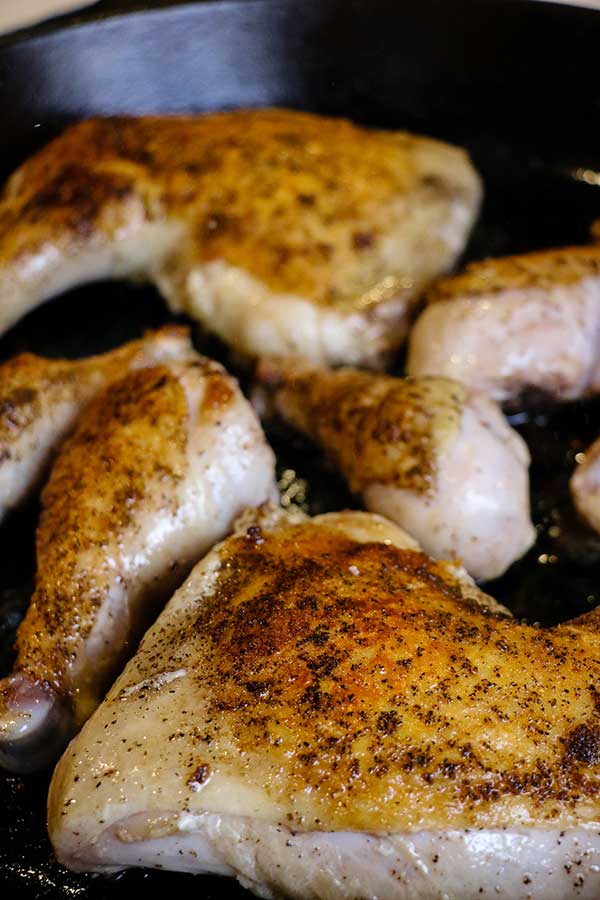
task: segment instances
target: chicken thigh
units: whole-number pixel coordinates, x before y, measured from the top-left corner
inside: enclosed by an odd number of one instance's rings
[[[458,379],[489,394],[498,401],[515,401],[531,387],[558,400],[568,400],[600,391],[600,246],[566,248],[473,263],[461,274],[441,280],[429,293],[428,304],[411,331],[407,370],[412,376],[441,375]]]
[[[84,722],[101,700],[108,684],[126,659],[158,604],[180,583],[196,560],[228,531],[242,509],[276,495],[273,456],[250,404],[244,399],[235,380],[218,364],[194,354],[184,361],[174,361],[128,374],[91,402],[58,455],[42,497],[43,510],[37,534],[38,570],[31,604],[17,634],[17,655],[13,674],[0,682],[0,764],[18,771],[34,770],[56,757],[70,735]]]
[[[321,446],[349,483],[351,491],[361,494],[367,508],[390,518],[416,537],[427,552],[437,558],[458,558],[472,576],[483,579],[497,577],[530,547],[535,537],[529,510],[528,449],[519,435],[511,429],[496,404],[482,394],[444,378],[401,379],[349,369],[330,371],[297,360],[261,362],[257,374],[264,384],[271,384],[275,407],[282,418]]]
[[[378,367],[405,338],[409,313],[423,285],[450,267],[461,252],[480,204],[480,180],[462,149],[405,133],[367,130],[349,122],[285,110],[251,110],[203,116],[96,119],[77,124],[16,170],[0,198],[0,332],[45,299],[76,284],[104,277],[143,277],[156,283],[174,310],[187,312],[244,355],[299,353],[319,361],[360,363]]]
[[[168,605],[105,700],[63,756],[55,772],[49,796],[49,833],[59,860],[74,870],[106,872],[137,866],[231,875],[262,897],[430,900],[597,898],[600,893],[600,653],[597,612],[549,630],[515,621],[450,564],[429,559],[397,527],[370,513],[338,513],[311,520],[251,517],[201,562]]]
[[[160,329],[109,353],[81,360],[47,359],[25,353],[10,359],[0,366],[0,522],[6,513],[24,500],[45,474],[54,452],[74,425],[80,412],[101,389],[130,370],[158,364],[165,360],[184,357],[192,352],[187,329],[173,326]]]

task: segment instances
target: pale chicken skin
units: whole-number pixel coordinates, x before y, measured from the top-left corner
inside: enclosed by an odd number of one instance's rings
[[[593,529],[600,533],[600,439],[594,442],[585,453],[582,461],[577,466],[570,480],[570,491],[575,506],[578,512]]]
[[[42,496],[42,513],[36,540],[38,569],[31,604],[17,634],[17,656],[12,675],[0,682],[0,764],[17,771],[33,770],[56,758],[69,737],[91,714],[153,615],[207,549],[224,536],[241,510],[275,496],[274,457],[252,408],[241,393],[236,381],[217,363],[192,353],[186,360],[169,362],[131,373],[113,384],[89,405],[59,453]]]
[[[427,552],[438,559],[457,558],[475,578],[488,579],[499,576],[534,543],[535,533],[530,517],[528,466],[530,453],[520,436],[510,428],[497,405],[481,393],[467,389],[457,382],[443,378],[402,379],[345,368],[333,371],[292,359],[263,361],[256,370],[259,380],[271,390],[276,413],[322,448],[347,481],[351,490],[361,495],[367,508],[390,518],[415,537]]]
[[[481,182],[463,150],[407,133],[362,129],[347,121],[285,110],[251,110],[200,116],[95,119],[76,124],[16,170],[0,198],[0,333],[47,298],[77,284],[99,278],[145,278],[156,284],[173,310],[186,312],[245,356],[299,353],[319,361],[380,367],[404,339],[411,310],[423,287],[453,264],[463,248],[480,204]]]
[[[463,381],[466,385],[481,389],[500,402],[516,402],[531,388],[557,400],[569,400],[600,391],[600,246],[573,247],[476,262],[467,267],[463,273],[440,280],[429,292],[427,305],[411,331],[407,369],[410,375],[442,375]]]
[[[74,426],[78,416],[92,398],[111,382],[134,370],[191,354],[192,349],[187,329],[175,326],[168,326],[106,354],[80,360],[48,359],[29,353],[19,355],[0,365],[0,522],[9,511],[23,502],[42,479],[57,448]]]
[[[245,517],[232,537],[211,551],[174,596],[103,703],[65,753],[54,774],[49,797],[49,833],[59,861],[77,871],[113,872],[132,865],[231,875],[262,897],[474,900],[484,895],[506,900],[596,898],[600,892],[600,653],[597,612],[548,630],[518,622],[449,563],[432,561],[398,527],[371,513],[332,513],[312,520],[278,514]]]

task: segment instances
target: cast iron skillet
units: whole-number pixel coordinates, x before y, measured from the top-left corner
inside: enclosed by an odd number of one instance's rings
[[[600,82],[597,77],[600,13],[522,0],[385,0],[224,0],[220,2],[133,10],[121,15],[117,3],[0,41],[0,176],[4,177],[25,156],[74,119],[97,114],[183,111],[276,104],[347,116],[368,124],[412,129],[467,145],[484,177],[487,194],[482,216],[465,255],[472,258],[587,240],[590,222],[600,215]],[[589,609],[600,598],[600,542],[576,520],[565,489],[576,453],[600,433],[600,404],[590,401],[548,410],[533,398],[533,410],[512,416],[533,450],[532,491],[534,517],[539,533],[537,545],[506,577],[487,588],[521,616],[549,624]],[[49,774],[25,779],[0,774],[0,891],[4,897],[120,900],[136,889],[176,890],[179,897],[246,897],[231,881],[161,873],[131,872],[115,879],[70,875],[53,861],[45,833],[44,808]],[[27,348],[50,355],[82,355],[107,349],[169,318],[153,290],[110,283],[78,290],[34,312],[0,341],[0,359]],[[14,515],[0,531],[0,675],[9,669],[13,636],[31,589],[36,509],[34,505]],[[312,449],[282,429],[270,431],[288,492],[313,512],[343,507],[353,501]],[[224,350],[198,336],[198,346],[228,361]]]

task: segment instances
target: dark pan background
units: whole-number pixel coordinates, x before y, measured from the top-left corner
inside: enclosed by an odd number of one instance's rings
[[[183,111],[276,104],[347,116],[367,124],[411,129],[467,145],[486,182],[486,198],[481,218],[465,255],[468,259],[588,240],[590,222],[600,216],[600,13],[520,0],[302,0],[224,0],[180,6],[158,2],[150,12],[141,5],[105,2],[88,13],[0,40],[0,178],[8,174],[23,158],[74,119],[97,114]],[[529,412],[513,411],[512,421],[526,438],[533,454],[532,487],[533,514],[539,533],[537,546],[502,579],[487,588],[520,616],[549,625],[589,609],[600,600],[600,542],[575,518],[566,487],[576,454],[600,434],[600,401],[549,408],[533,397]],[[71,875],[54,863],[45,833],[44,810],[49,774],[21,779],[0,773],[0,895],[11,900],[85,897],[94,900],[121,900],[136,890],[175,890],[180,898],[247,896],[230,881],[162,873],[131,872],[113,879]],[[49,355],[77,356],[105,350],[167,320],[164,306],[152,289],[111,283],[76,290],[34,312],[0,341],[0,359],[26,349]],[[34,533],[37,511],[34,504],[16,514],[0,529],[0,675],[9,670],[15,630],[31,590],[34,568]],[[322,463],[314,449],[279,427],[269,431],[289,493],[314,512],[353,504],[338,478]],[[197,346],[228,361],[223,348],[197,334]]]

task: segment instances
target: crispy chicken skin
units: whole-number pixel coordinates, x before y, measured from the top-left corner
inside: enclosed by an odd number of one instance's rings
[[[568,400],[600,391],[600,246],[558,249],[473,263],[461,274],[440,280],[429,292],[427,305],[411,332],[407,370],[412,375],[442,375],[455,378],[486,392],[499,401],[515,401],[528,389],[535,388],[558,400]]]
[[[462,249],[479,206],[481,186],[464,151],[436,141],[403,133],[368,130],[345,121],[285,110],[253,110],[201,116],[94,119],[77,124],[22,165],[10,179],[0,199],[0,332],[45,299],[79,283],[105,277],[144,277],[156,283],[173,309],[185,311],[245,355],[299,353],[319,361],[359,363],[378,367],[405,338],[408,315],[421,289],[435,276],[450,268]]]
[[[345,368],[333,372],[296,359],[262,361],[257,370],[258,379],[271,389],[276,410],[282,418],[317,443],[344,476],[353,492],[360,493],[367,508],[390,518],[420,541],[426,552],[439,559],[458,558],[474,578],[489,579],[500,575],[531,546],[535,537],[529,510],[528,449],[518,434],[510,428],[496,404],[482,394],[446,378],[402,379]]]
[[[570,490],[573,501],[578,512],[594,530],[600,532],[600,439],[594,442],[585,453],[584,458],[577,466],[570,480]]]
[[[0,365],[0,520],[27,497],[45,474],[53,454],[74,425],[79,414],[96,394],[112,381],[117,380],[130,370],[151,366],[166,360],[189,355],[191,346],[187,329],[176,326],[168,326],[106,354],[81,360],[47,359],[28,353],[21,354]]]
[[[92,401],[58,455],[42,497],[43,510],[37,534],[38,571],[31,604],[17,635],[17,657],[12,675],[0,682],[0,763],[19,772],[35,769],[58,755],[70,733],[83,723],[102,699],[106,688],[133,648],[159,602],[177,586],[202,554],[225,535],[243,508],[261,503],[275,494],[274,460],[253,410],[236,383],[219,364],[192,353],[187,358],[129,373]]]
[[[370,513],[338,513],[307,520],[278,514],[246,517],[234,535],[207,555],[172,599],[105,700],[63,756],[55,772],[49,795],[49,833],[59,860],[75,870],[109,872],[133,865],[233,875],[262,897],[447,899],[451,900],[597,897],[600,891],[600,734],[598,613],[547,630],[516,621],[450,564],[431,560],[393,524]]]

